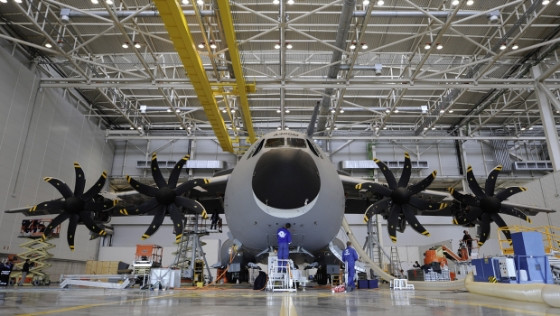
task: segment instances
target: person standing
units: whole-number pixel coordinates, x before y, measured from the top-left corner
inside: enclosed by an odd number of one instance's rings
[[[22,286],[25,281],[26,277],[29,272],[30,269],[33,265],[34,264],[30,262],[30,259],[26,259],[25,263],[23,265],[22,269],[22,273],[21,278],[18,284],[20,286]]]
[[[462,239],[462,240],[465,244],[467,246],[469,258],[471,256],[472,244],[472,238],[468,231],[466,230],[463,231],[464,235]]]
[[[356,251],[352,246],[352,242],[348,241],[347,246],[343,253],[343,261],[345,262],[347,273],[347,278],[346,282],[347,286],[347,290],[350,292],[355,289],[354,277],[355,273],[355,263],[359,258],[359,257]]]
[[[291,236],[289,229],[292,225],[290,223],[286,223],[285,226],[278,229],[277,233],[278,251],[277,256],[279,264],[281,267],[285,266],[286,261],[279,261],[282,260],[287,260],[289,257],[289,245],[292,241]]]

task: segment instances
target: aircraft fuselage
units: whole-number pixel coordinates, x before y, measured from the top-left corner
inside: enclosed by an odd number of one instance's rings
[[[277,131],[266,135],[252,146],[240,160],[229,178],[225,194],[224,207],[228,225],[233,237],[241,242],[245,250],[254,255],[270,247],[277,247],[276,234],[278,229],[287,223],[291,224],[292,248],[300,247],[311,253],[324,248],[337,234],[341,226],[344,210],[344,191],[339,177],[334,166],[321,150],[303,134],[290,131]]]

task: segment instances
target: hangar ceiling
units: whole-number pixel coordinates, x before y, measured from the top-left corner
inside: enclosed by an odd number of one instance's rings
[[[495,138],[545,141],[541,106],[552,107],[555,125],[560,118],[560,1],[506,1],[396,0],[294,1],[293,5],[286,0],[189,1],[105,0],[1,0],[0,4],[1,38],[25,55],[43,73],[42,88],[63,88],[106,133],[108,139],[159,138],[217,138],[225,150],[240,153],[252,138],[277,129],[306,131],[314,109],[319,109],[315,137],[325,139],[424,139]],[[204,93],[213,100],[200,100]],[[189,47],[177,47],[180,40]]]

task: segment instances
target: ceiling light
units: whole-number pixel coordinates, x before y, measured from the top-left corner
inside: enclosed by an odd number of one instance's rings
[[[441,43],[437,43],[436,45],[436,49],[439,50],[440,50],[444,47],[443,46]]]
[[[290,111],[291,110],[287,109],[286,108],[285,113],[290,113]]]
[[[368,0],[364,0],[363,3],[364,7],[365,6],[369,5],[370,1]]]
[[[440,111],[441,114],[445,113],[445,111],[446,110],[442,109]]]
[[[178,107],[175,111],[176,113],[180,113],[181,111]]]
[[[287,50],[288,49],[292,49],[293,48],[292,44],[288,43],[286,45]]]
[[[368,48],[368,45],[365,43],[361,43],[361,47],[364,51],[365,50]]]
[[[134,47],[138,49],[141,48],[141,44],[137,42],[135,42],[134,45]]]
[[[47,48],[52,48],[52,44],[49,42],[47,42],[47,44],[46,42],[44,46]]]
[[[282,110],[278,109],[277,108],[276,113],[281,113],[281,111]]]
[[[468,0],[466,3],[467,6],[472,6],[474,3],[474,1],[472,0]]]
[[[428,130],[428,127],[424,127],[423,129],[424,131]]]
[[[274,47],[276,49],[280,49],[281,45],[278,43],[276,43]]]
[[[134,130],[134,126],[130,126],[129,128],[130,130]]]
[[[459,5],[460,1],[458,0],[454,0],[450,3],[454,6],[455,6]]]
[[[344,110],[341,108],[339,111],[339,113],[344,113]]]
[[[513,50],[517,50],[519,48],[518,44],[514,43],[511,48]]]
[[[290,5],[294,4],[294,0],[288,0],[287,3],[289,5]]]
[[[557,4],[555,5],[560,6],[560,0],[555,3]]]
[[[385,126],[384,125],[383,130],[387,130],[388,128],[389,127]]]
[[[429,50],[431,47],[431,43],[426,43],[424,47],[425,50]]]
[[[168,112],[172,112],[172,109],[171,108],[167,108],[166,112],[167,111]]]
[[[277,5],[281,2],[278,0],[274,0],[273,3],[273,4]]]
[[[333,109],[331,109],[331,113],[336,113],[336,111],[333,107]]]
[[[97,4],[100,2],[97,0],[91,0],[91,3],[93,4]]]
[[[547,5],[551,2],[548,0],[543,0],[542,3],[542,5]]]
[[[399,110],[395,108],[394,113],[399,113]]]
[[[197,0],[197,4],[200,5],[204,5],[204,1],[202,0]]]
[[[106,4],[111,5],[113,4],[113,1],[111,0],[106,0]]]
[[[278,129],[276,130],[281,130],[283,128],[280,126],[276,128]]]
[[[377,0],[377,5],[379,6],[383,6],[384,5],[384,1],[383,0],[379,0],[378,2]]]
[[[391,111],[388,107],[385,111],[386,113],[390,113]]]
[[[210,48],[212,49],[216,49],[217,47],[215,43],[213,42],[210,43]]]
[[[379,128],[377,125],[375,128],[376,131],[380,129]]]
[[[450,110],[447,112],[452,113],[454,112],[454,110]]]
[[[122,48],[126,48],[125,49],[129,48],[129,43],[128,42],[124,42],[122,45]]]
[[[507,47],[505,43],[502,43],[500,46],[500,50],[505,50]]]
[[[202,43],[198,44],[198,47],[201,49],[203,49],[205,46],[204,42],[200,42]]]
[[[227,113],[227,109],[225,107],[222,111],[223,113]]]
[[[525,131],[526,128],[525,127],[521,127],[521,131]]]
[[[7,3],[7,0],[0,0],[0,3]]]
[[[430,129],[435,130],[437,128],[434,126]]]
[[[189,3],[189,1],[187,0],[182,0],[182,4],[184,5],[188,5]]]
[[[356,47],[356,43],[354,42],[352,42],[349,48],[351,49],[349,50],[354,50]]]
[[[15,0],[15,2],[20,4],[21,2],[22,4],[22,0]]]
[[[185,129],[181,126],[178,128],[181,130]]]

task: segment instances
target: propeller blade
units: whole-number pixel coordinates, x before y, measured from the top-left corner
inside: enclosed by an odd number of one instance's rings
[[[58,199],[54,200],[43,202],[34,206],[29,209],[29,212],[32,213],[38,211],[45,211],[47,210],[52,212],[48,212],[52,214],[63,212],[65,203],[62,199]],[[61,212],[56,212],[59,211]]]
[[[414,196],[410,196],[409,204],[416,208],[420,210],[441,210],[447,207],[447,203],[431,202],[426,201]]]
[[[64,198],[68,198],[73,196],[73,192],[70,189],[67,184],[58,179],[50,177],[45,177],[44,180],[54,186],[61,194]]]
[[[500,191],[497,195],[496,193],[496,198],[500,200],[500,201],[504,201],[505,200],[511,196],[517,193],[522,192],[528,190],[524,187],[510,187]]]
[[[151,162],[151,166],[152,176],[155,182],[157,187],[160,188],[167,186],[167,183],[163,177],[163,176],[159,167],[157,159],[157,154],[154,152],[152,155]]]
[[[397,188],[397,183],[395,178],[393,174],[386,165],[386,164],[379,160],[380,159],[375,158],[374,161],[376,163],[383,174],[386,180],[389,187],[389,188],[393,190]]]
[[[403,170],[400,178],[398,182],[398,186],[401,187],[406,187],[409,181],[411,174],[411,163],[410,156],[407,151],[404,154],[405,157]]]
[[[74,194],[75,196],[79,196],[83,194],[85,186],[85,176],[83,171],[81,167],[78,162],[74,162],[75,174],[76,181],[75,183]]]
[[[421,181],[415,184],[410,186],[408,189],[411,195],[416,194],[422,191],[428,187],[432,182],[435,178],[437,174],[436,170],[433,171],[433,172]]]
[[[84,210],[79,213],[79,219],[84,223],[86,228],[91,231],[101,236],[106,235],[106,232],[95,223],[91,217],[91,213],[88,211]]]
[[[199,185],[206,184],[210,182],[208,179],[203,179],[197,178],[199,179],[194,179],[187,181],[183,183],[175,189],[176,194],[179,196],[184,194],[191,189]]]
[[[174,204],[170,204],[167,208],[168,213],[173,223],[174,231],[175,236],[176,234],[176,243],[180,242],[181,240],[184,228],[183,227],[183,215],[177,208]]]
[[[365,189],[363,190],[380,194],[384,196],[389,196],[392,194],[392,190],[385,186],[378,183],[370,182],[364,182],[366,183],[361,183],[356,185],[355,188],[358,190]]]
[[[192,213],[198,214],[202,215],[203,218],[207,218],[207,213],[203,205],[199,202],[195,200],[187,198],[181,196],[177,196],[175,199],[175,203],[176,205],[181,206],[187,209],[187,212]]]
[[[154,187],[146,185],[135,180],[131,177],[127,175],[127,180],[128,182],[133,188],[134,189],[140,193],[154,198],[158,191],[158,189]]]
[[[173,188],[175,188],[181,171],[183,167],[188,160],[190,156],[186,154],[183,158],[176,163],[169,177],[168,183],[168,187]]]
[[[162,223],[165,217],[165,211],[163,208],[159,208],[154,217],[153,218],[152,222],[146,231],[141,238],[144,240],[148,238],[152,235],[158,230]]]
[[[478,206],[479,202],[479,200],[475,197],[469,194],[464,194],[460,193],[453,188],[451,187],[447,189],[453,197],[454,198],[462,204],[474,206]]]
[[[45,229],[42,236],[42,240],[45,241],[55,227],[56,227],[69,217],[69,215],[67,212],[63,212],[54,218]]]
[[[401,208],[398,204],[393,204],[391,208],[387,223],[389,236],[393,243],[397,242],[396,232],[399,225],[398,220],[400,214]]]
[[[426,236],[430,236],[429,232],[428,232],[418,220],[414,213],[414,211],[407,205],[402,205],[402,210],[406,220],[414,230],[421,234]]]
[[[506,237],[510,244],[512,243],[511,239],[511,235],[507,225],[500,215],[496,213],[494,213],[490,215],[492,220],[496,223],[499,228],[500,228],[504,235]]]
[[[364,214],[364,221],[366,222],[375,214],[387,214],[389,210],[388,208],[390,204],[393,201],[389,198],[386,197],[370,205],[366,210]]]
[[[481,231],[480,238],[478,242],[479,247],[483,245],[488,238],[490,234],[490,223],[491,219],[487,213],[483,213],[481,219],[481,224],[480,222]]]
[[[494,191],[497,178],[503,167],[502,165],[498,165],[491,171],[486,181],[485,188],[486,195],[490,196],[494,196]]]
[[[71,214],[69,217],[69,223],[67,233],[67,240],[69,247],[71,251],[74,251],[74,244],[75,234],[79,219],[79,215],[77,214]]]
[[[467,180],[469,187],[474,194],[478,197],[481,198],[485,196],[485,194],[477,182],[472,169],[472,166],[469,165],[467,169]]]
[[[515,208],[508,206],[502,205],[501,210],[500,208],[499,213],[517,217],[526,221],[531,224],[531,220],[526,214],[519,210]]]
[[[92,199],[101,192],[105,184],[106,179],[108,174],[104,171],[103,171],[100,177],[94,185],[85,193],[81,196],[82,200],[86,201]]]
[[[129,215],[133,214],[134,215],[143,214],[152,210],[159,206],[161,206],[158,201],[154,198],[152,198],[142,204],[136,208],[130,211],[126,209],[121,209],[119,212],[124,215]]]

